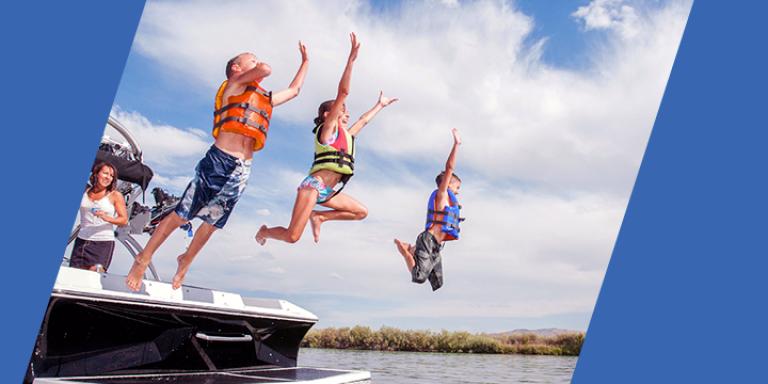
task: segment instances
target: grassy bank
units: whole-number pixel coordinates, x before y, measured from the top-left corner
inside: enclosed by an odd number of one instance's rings
[[[301,346],[311,348],[350,349],[384,351],[443,352],[452,353],[526,354],[537,355],[559,355],[578,356],[584,337],[584,333],[568,333],[552,336],[542,336],[532,333],[504,335],[471,334],[467,332],[440,332],[404,330],[388,327],[383,327],[376,331],[367,327],[358,326],[351,328],[330,328],[311,330],[303,340]]]

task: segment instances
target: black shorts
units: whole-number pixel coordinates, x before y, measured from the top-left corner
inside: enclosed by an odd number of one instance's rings
[[[442,246],[430,232],[426,230],[417,237],[415,244],[414,257],[415,265],[412,271],[412,282],[422,284],[428,279],[432,287],[434,292],[443,285],[443,279],[441,257],[440,253]]]
[[[107,271],[112,259],[115,243],[115,241],[93,241],[76,238],[70,258],[70,262],[69,266],[75,268],[88,269],[97,264],[101,264]]]

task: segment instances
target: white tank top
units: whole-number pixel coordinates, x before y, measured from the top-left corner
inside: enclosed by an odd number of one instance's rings
[[[84,240],[99,241],[114,241],[115,238],[113,225],[94,215],[94,211],[98,210],[103,211],[109,216],[115,217],[115,207],[109,199],[109,193],[97,201],[92,201],[89,197],[86,191],[82,198],[79,212],[80,214],[80,229],[78,237]]]

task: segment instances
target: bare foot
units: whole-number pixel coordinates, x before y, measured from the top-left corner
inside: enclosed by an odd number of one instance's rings
[[[324,222],[323,217],[317,213],[318,212],[313,211],[310,216],[310,222],[312,230],[314,240],[315,244],[319,242],[321,224]]]
[[[143,283],[144,274],[149,262],[145,263],[142,260],[142,256],[141,254],[136,257],[132,266],[126,278],[126,284],[131,291],[137,292],[140,290]]]
[[[266,238],[263,233],[267,229],[266,225],[262,225],[259,230],[255,236],[255,240],[261,245],[265,245],[266,239]]]
[[[395,243],[399,252],[402,256],[406,264],[408,271],[412,271],[415,265],[415,260],[413,254],[415,247],[408,243],[406,243],[398,239],[394,239],[394,243]]]
[[[400,254],[404,256],[407,254],[411,253],[411,245],[402,241],[398,239],[394,239],[394,243],[395,243]]]
[[[191,264],[191,259],[184,256],[187,254],[183,254],[177,257],[178,266],[177,271],[172,280],[172,289],[178,289],[181,287],[186,274],[188,271]]]

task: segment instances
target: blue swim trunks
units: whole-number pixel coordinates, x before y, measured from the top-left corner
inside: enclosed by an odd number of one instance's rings
[[[318,191],[318,196],[316,201],[318,204],[326,202],[326,199],[333,195],[334,191],[333,187],[327,187],[322,180],[313,176],[309,175],[303,180],[298,188],[299,189],[307,188],[314,189]]]
[[[231,212],[244,190],[250,173],[251,160],[242,160],[223,151],[213,145],[199,162],[196,167],[196,175],[187,187],[174,212],[187,221],[197,217],[219,229],[223,228],[226,223]]]

